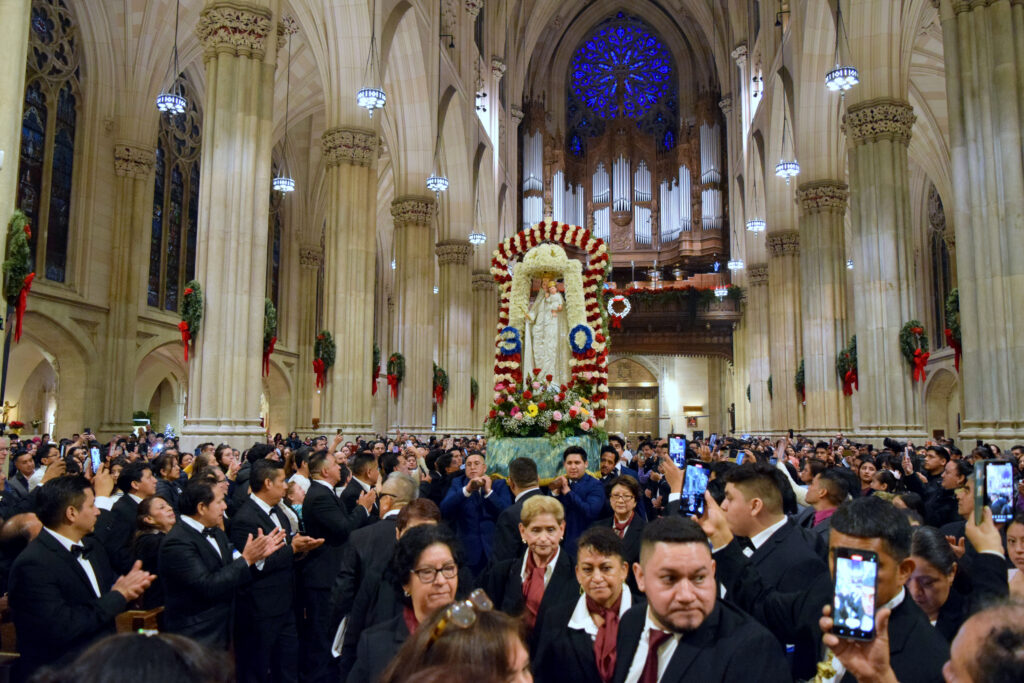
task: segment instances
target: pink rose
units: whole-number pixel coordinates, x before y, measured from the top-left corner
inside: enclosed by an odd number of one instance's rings
[[[500,392],[505,390],[505,386],[504,383],[499,383],[495,386],[495,390]]]
[[[518,412],[514,415],[514,419],[518,420],[522,420],[526,418],[523,412]]]
[[[553,411],[552,416],[552,420],[557,422],[562,420],[562,416],[563,417],[561,412],[556,410],[557,411]]]
[[[590,423],[588,421],[584,421],[580,424],[580,428],[584,431],[588,431],[592,428],[591,427]]]
[[[588,381],[590,381],[593,377],[593,373],[588,371],[588,372],[583,373],[583,378]]]
[[[520,414],[520,410],[517,406],[513,406],[511,409],[510,414],[514,417]]]
[[[535,390],[539,390],[541,388],[541,384],[538,382],[533,382],[532,384],[532,388]]]

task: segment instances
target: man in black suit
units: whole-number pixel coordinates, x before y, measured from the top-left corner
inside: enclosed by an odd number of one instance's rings
[[[910,555],[912,530],[906,517],[889,502],[875,496],[852,499],[843,504],[831,518],[830,555],[840,547],[877,553],[879,560],[875,600],[876,607],[891,610],[888,622],[889,648],[892,667],[902,683],[923,683],[942,679],[942,666],[949,654],[949,645],[903,588],[916,565]],[[825,607],[831,608],[833,589],[829,576],[818,576],[802,591],[782,593],[771,588],[741,550],[740,544],[735,541],[722,511],[710,496],[706,496],[706,513],[700,522],[711,538],[720,581],[727,589],[730,599],[766,626],[783,642],[797,642],[798,638],[819,633],[819,622]],[[842,664],[827,655],[826,660],[837,673],[836,679],[849,683],[854,679],[843,671]]]
[[[514,497],[513,504],[501,511],[495,523],[495,529],[492,544],[491,564],[523,556],[526,548],[519,531],[519,527],[522,508],[525,501],[537,495],[544,495],[539,486],[536,462],[524,456],[511,460],[508,466],[508,485]]]
[[[149,463],[141,462],[132,462],[123,468],[116,484],[124,494],[114,504],[110,511],[104,511],[101,515],[96,527],[95,536],[103,545],[115,570],[119,572],[127,571],[132,562],[131,541],[136,530],[136,516],[138,505],[142,500],[156,493],[157,481]]]
[[[72,660],[91,643],[115,632],[115,617],[144,592],[155,577],[141,569],[141,563],[137,561],[128,573],[116,579],[102,546],[86,536],[93,530],[100,512],[88,481],[82,476],[64,476],[45,483],[35,491],[37,516],[45,527],[16,559],[11,570],[9,599],[17,634],[20,656],[16,663],[14,680],[25,680],[39,667],[48,664],[61,665]]]
[[[235,547],[244,547],[247,539],[260,534],[269,535],[280,529],[285,531],[286,542],[254,571],[252,583],[239,588],[236,613],[235,654],[238,680],[244,683],[261,683],[267,680],[287,683],[297,681],[298,655],[298,637],[294,607],[294,557],[320,546],[323,541],[299,534],[292,536],[288,533],[289,526],[283,512],[279,507],[287,489],[283,466],[275,460],[261,459],[252,464],[250,480],[251,495],[231,520],[229,536]]]
[[[180,518],[164,539],[159,556],[159,574],[163,580],[165,595],[164,630],[186,636],[210,647],[225,650],[230,646],[236,590],[253,580],[251,566],[265,566],[265,561],[285,543],[285,533],[282,528],[265,535],[260,528],[255,535],[247,535],[241,552],[234,550],[227,535],[220,527],[226,507],[223,491],[203,480],[188,484],[179,500]]]
[[[618,656],[613,679],[616,683],[676,683],[680,681],[726,681],[753,680],[770,683],[792,680],[784,657],[771,633],[746,614],[726,602],[718,600],[715,567],[707,537],[696,522],[673,515],[650,522],[644,529],[640,562],[633,568],[639,585],[648,602],[635,605],[620,620],[617,644]]]
[[[370,452],[364,451],[357,454],[352,462],[351,469],[353,475],[351,480],[345,488],[340,497],[346,512],[351,515],[359,504],[358,499],[377,485],[380,475],[376,460]],[[370,511],[370,517],[375,520],[379,518],[379,510],[375,503]]]
[[[342,501],[333,491],[340,478],[340,469],[336,459],[325,451],[317,451],[310,460],[311,485],[303,503],[303,518],[307,532],[311,537],[324,539],[324,544],[310,552],[301,571],[302,596],[305,618],[301,632],[302,661],[306,669],[302,678],[310,682],[335,681],[337,677],[331,652],[334,633],[330,629],[332,617],[331,589],[342,561],[343,546],[352,532],[369,522],[371,512],[375,506],[376,493],[372,488],[358,496],[355,507],[351,513],[347,512]]]

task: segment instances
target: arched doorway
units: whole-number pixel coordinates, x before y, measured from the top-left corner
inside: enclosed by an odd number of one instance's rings
[[[613,361],[609,366],[609,395],[606,426],[608,433],[619,433],[636,438],[640,435],[655,435],[659,433],[658,423],[659,413],[659,384],[654,374],[641,364],[629,359],[624,358]]]
[[[176,341],[164,344],[147,353],[139,364],[136,375],[132,411],[149,413],[152,428],[158,432],[164,432],[169,424],[174,432],[180,434],[184,422],[187,379],[187,369],[184,364],[180,343]]]
[[[263,391],[261,397],[261,416],[266,432],[272,436],[277,433],[285,435],[292,430],[304,426],[292,424],[291,386],[285,372],[275,359],[271,359],[269,374],[262,379]]]
[[[955,373],[945,369],[939,369],[933,373],[926,388],[926,430],[931,436],[936,437],[956,438],[959,431],[960,415],[960,395],[959,378]]]
[[[23,422],[25,426],[21,431],[22,436],[48,433],[52,434],[56,417],[57,401],[56,397],[58,380],[54,357],[35,344],[26,339],[12,348],[8,366],[7,386],[4,401],[11,407],[6,417],[8,423],[15,420]]]

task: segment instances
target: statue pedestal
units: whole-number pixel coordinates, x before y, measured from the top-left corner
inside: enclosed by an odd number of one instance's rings
[[[596,436],[571,436],[555,446],[545,437],[527,438],[497,438],[489,440],[487,444],[487,463],[489,471],[507,478],[509,462],[518,457],[526,457],[536,461],[539,477],[543,479],[556,477],[562,469],[562,453],[570,446],[581,446],[587,451],[588,457],[587,461],[588,469],[597,469],[602,442]]]

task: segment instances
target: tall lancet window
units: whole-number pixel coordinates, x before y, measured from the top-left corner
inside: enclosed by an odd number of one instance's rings
[[[196,104],[198,97],[183,73],[180,78],[189,106],[185,114],[176,116],[162,115],[157,145],[153,208],[150,236],[150,257],[147,288],[147,301],[150,306],[173,312],[178,312],[185,283],[194,277],[196,259],[200,170],[201,116]]]
[[[32,0],[28,58],[22,120],[22,131],[18,171],[17,204],[28,216],[32,227],[29,243],[36,272],[55,282],[65,282],[68,274],[68,256],[77,123],[82,101],[80,89],[80,66],[77,51],[78,34],[73,17],[64,0]]]
[[[282,201],[283,194],[279,192],[272,192],[270,198],[269,227],[268,234],[267,287],[266,297],[272,301],[276,309],[280,309],[280,279],[282,248],[283,218]]]

